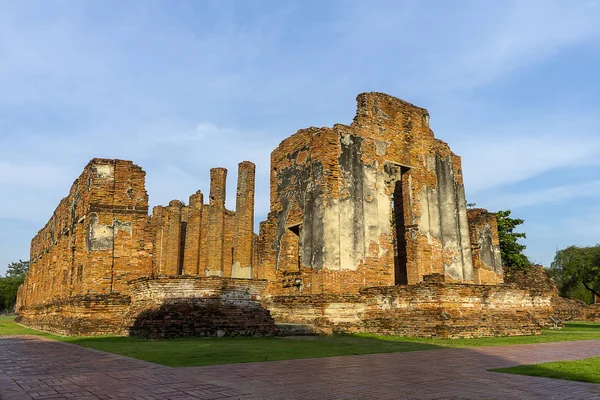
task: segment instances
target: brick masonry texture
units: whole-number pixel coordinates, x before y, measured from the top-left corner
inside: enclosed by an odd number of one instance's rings
[[[563,321],[600,321],[600,308],[596,305],[588,305],[580,300],[560,297],[556,286],[552,279],[545,273],[542,265],[533,265],[531,269],[524,271],[523,270],[507,271],[505,275],[505,282],[506,282],[518,288],[529,292],[534,296],[545,296],[551,298],[553,309],[553,314]]]
[[[500,246],[498,234],[497,220],[495,214],[491,213],[484,209],[479,208],[467,210],[467,214],[474,272],[474,279],[475,283],[482,283],[495,284],[503,282],[502,271],[502,264]]]
[[[133,301],[127,317],[131,335],[155,339],[162,338],[197,336],[267,336],[277,334],[278,330],[269,312],[259,303],[267,282],[258,280],[215,277],[191,277],[171,276],[156,278],[143,278],[132,281],[130,285]]]
[[[547,319],[553,312],[552,297],[544,293],[534,293],[520,289],[513,285],[487,285],[446,283],[442,274],[425,276],[425,281],[414,285],[387,286],[366,288],[357,296],[276,296],[271,298],[268,307],[275,318],[298,323],[312,323],[323,333],[342,332],[346,333],[365,332],[378,334],[429,337],[463,338],[497,336],[531,335],[540,333],[540,326],[547,326]]]
[[[270,210],[266,220],[260,223],[259,235],[254,234],[255,165],[248,161],[239,163],[235,212],[225,208],[227,169],[214,167],[210,172],[210,192],[206,202],[200,190],[191,195],[187,204],[178,200],[154,208],[150,217],[143,170],[129,161],[94,159],[85,168],[46,225],[31,242],[31,270],[19,291],[17,307],[22,323],[65,334],[133,334],[147,338],[219,335],[268,335],[278,333],[273,320],[315,324],[322,332],[349,331],[451,337],[534,334],[552,310],[556,293],[504,285],[495,216],[483,209],[467,210],[460,157],[430,131],[428,111],[383,93],[364,93],[357,96],[357,113],[351,125],[302,129],[285,140],[271,153]]]

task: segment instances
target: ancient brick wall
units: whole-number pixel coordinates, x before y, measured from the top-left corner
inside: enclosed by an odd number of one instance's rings
[[[480,284],[497,284],[503,282],[503,271],[496,215],[484,209],[479,208],[467,210],[468,222],[474,273],[474,282]]]
[[[252,278],[254,261],[256,257],[255,235],[253,231],[254,215],[255,166],[252,162],[245,161],[239,164],[236,200],[236,212],[225,209],[227,169],[215,168],[211,170],[211,184],[208,204],[204,204],[202,192],[198,192],[189,197],[189,205],[185,205],[180,201],[174,200],[167,206],[158,206],[154,208],[151,223],[154,241],[153,274],[160,275],[218,276],[241,278]]]
[[[507,269],[504,273],[504,277],[505,283],[514,285],[523,290],[529,290],[537,292],[549,292],[554,296],[558,296],[558,290],[553,280],[546,273],[542,265],[531,265],[531,268],[525,270]]]
[[[260,276],[275,282],[269,290],[275,294],[357,293],[361,287],[418,283],[425,274],[442,273],[453,281],[472,282],[474,278],[460,158],[452,153],[446,143],[436,139],[429,127],[429,114],[426,110],[390,96],[378,93],[365,93],[358,96],[358,110],[353,123],[349,126],[338,124],[331,128],[311,128],[302,130],[283,141],[271,156],[271,213],[261,227],[261,246],[264,250]]]
[[[50,303],[73,296],[100,295],[115,293],[127,293],[127,280],[149,275],[151,271],[152,238],[147,216],[148,200],[144,185],[145,172],[139,167],[128,161],[101,159],[93,159],[85,168],[80,177],[73,183],[69,195],[62,200],[50,220],[31,242],[31,268],[19,293],[19,308],[27,307]]]
[[[483,285],[452,283],[445,283],[443,274],[434,274],[435,280],[425,276],[425,281],[414,285],[374,287],[361,290],[359,296],[314,295],[310,296],[275,296],[269,299],[268,307],[277,322],[308,323],[316,325],[322,333],[341,332],[363,332],[387,335],[398,335],[424,337],[458,338],[525,335],[540,334],[540,326],[548,325],[552,309],[552,297],[547,294],[532,292],[505,285]]]

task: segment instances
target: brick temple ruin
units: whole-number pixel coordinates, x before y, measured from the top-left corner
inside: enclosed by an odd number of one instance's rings
[[[201,191],[191,195],[187,205],[177,199],[148,213],[148,196],[144,187],[145,171],[127,160],[92,159],[46,225],[31,242],[31,270],[19,291],[17,307],[22,324],[65,334],[112,334],[160,337],[203,335],[275,335],[282,323],[303,324],[319,332],[365,332],[433,337],[462,337],[539,334],[541,319],[552,311],[550,297],[504,284],[495,215],[481,209],[467,210],[460,157],[431,132],[427,110],[382,93],[359,94],[357,113],[351,125],[303,129],[283,141],[271,154],[270,185],[270,212],[256,235],[254,231],[255,164],[245,161],[239,164],[235,212],[225,209],[227,171],[221,167],[210,170],[210,191],[207,203]]]

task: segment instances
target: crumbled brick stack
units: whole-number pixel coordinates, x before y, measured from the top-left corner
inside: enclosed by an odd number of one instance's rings
[[[505,272],[505,281],[522,289],[530,291],[534,295],[542,294],[547,296],[551,296],[553,309],[551,314],[564,321],[596,321],[600,320],[600,307],[589,305],[580,300],[560,297],[555,282],[546,273],[542,265],[532,265],[530,269],[524,270],[517,270],[507,269]],[[538,319],[542,320],[549,326],[549,314],[544,320],[544,316],[538,313]]]
[[[469,226],[469,234],[471,242],[471,250],[473,262],[474,274],[474,283],[483,284],[497,284],[503,282],[503,273],[496,215],[480,208],[466,210],[467,214]]]
[[[153,339],[196,336],[268,336],[277,334],[278,330],[268,310],[260,304],[261,295],[266,286],[267,281],[215,277],[205,278],[170,276],[172,277],[144,278],[133,281],[131,285],[133,300],[127,319],[130,335]]]
[[[533,291],[539,293],[549,292],[554,296],[558,296],[558,290],[555,283],[546,273],[542,265],[532,265],[530,269],[520,270],[507,268],[504,272],[505,283],[515,285],[521,289]]]

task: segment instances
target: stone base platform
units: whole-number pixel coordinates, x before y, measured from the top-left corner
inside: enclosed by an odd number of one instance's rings
[[[16,322],[29,327],[62,335],[84,336],[99,335],[127,335],[128,330],[123,324],[125,316],[129,310],[132,298],[128,295],[118,294],[98,295],[68,297],[51,303],[34,306],[20,307]]]
[[[260,280],[213,277],[162,276],[154,278],[140,278],[129,283],[131,296],[122,294],[94,295],[66,298],[56,302],[32,307],[21,307],[17,322],[38,329],[64,335],[130,335],[147,338],[165,338],[199,336],[266,336],[278,334],[279,330],[269,312],[260,304],[261,296],[268,282]]]
[[[130,282],[129,287],[132,294],[132,304],[127,317],[130,335],[147,338],[165,338],[203,336],[268,336],[277,334],[278,330],[268,310],[261,306],[260,299],[268,281],[262,280],[210,277],[163,276],[156,278],[141,278]]]
[[[363,289],[358,296],[280,296],[269,298],[267,306],[277,322],[314,324],[323,333],[341,332],[352,333],[367,333],[421,337],[458,338],[528,335],[541,334],[540,327],[546,325],[552,312],[551,296],[537,294],[508,285],[480,285],[448,283],[430,278],[427,282],[409,286],[375,287]]]

